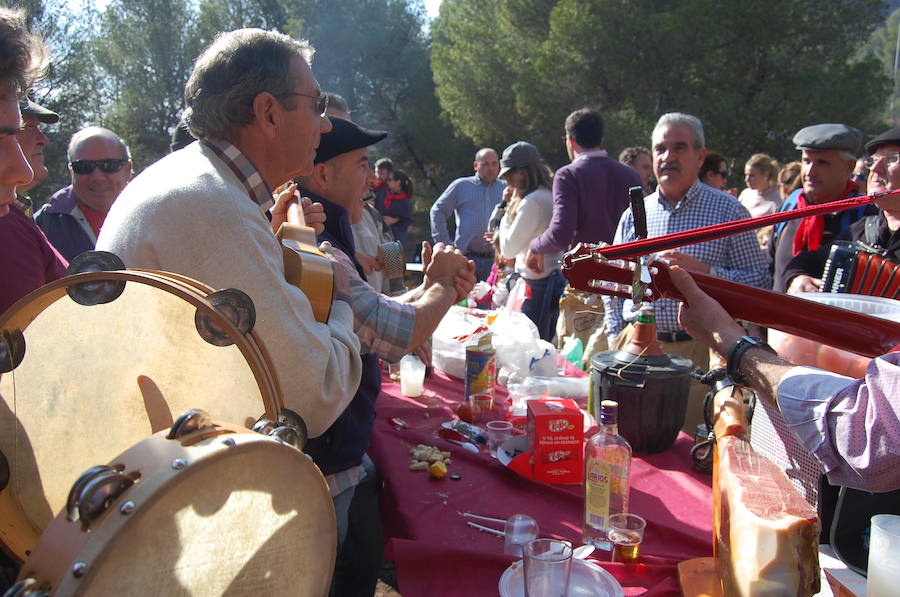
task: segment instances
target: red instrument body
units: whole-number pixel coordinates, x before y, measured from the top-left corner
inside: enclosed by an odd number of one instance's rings
[[[866,315],[751,286],[696,272],[689,272],[703,291],[715,299],[734,318],[802,337],[868,357],[880,356],[897,348],[900,343],[900,323]],[[573,289],[631,299],[635,274],[633,261],[618,260],[610,261],[600,253],[607,247],[601,245],[580,243],[563,257],[562,271]],[[642,300],[653,301],[663,298],[684,300],[670,279],[667,265],[660,260],[651,260],[648,265],[651,278]]]

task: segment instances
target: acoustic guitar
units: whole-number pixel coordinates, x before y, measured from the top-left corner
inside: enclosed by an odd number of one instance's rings
[[[716,300],[734,318],[802,337],[868,357],[880,356],[897,348],[900,343],[900,323],[866,315],[739,283],[697,272],[689,272],[702,290]],[[580,243],[563,257],[562,271],[572,287],[583,291],[642,301],[653,301],[663,298],[685,300],[670,279],[668,265],[652,256],[648,257],[645,264],[638,260],[608,259],[600,252],[608,246],[595,244]]]
[[[306,225],[304,214],[300,205],[294,202],[287,209],[287,221],[281,225],[275,237],[281,242],[286,280],[303,292],[311,304],[315,319],[322,323],[327,323],[330,313],[334,293],[333,262],[318,247],[314,229]]]

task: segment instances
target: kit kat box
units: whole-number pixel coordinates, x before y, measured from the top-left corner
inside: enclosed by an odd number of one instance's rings
[[[583,480],[583,464],[584,442],[583,416],[574,400],[569,399],[528,400],[527,407],[529,445],[533,452],[534,478],[545,483],[558,484],[580,484]]]

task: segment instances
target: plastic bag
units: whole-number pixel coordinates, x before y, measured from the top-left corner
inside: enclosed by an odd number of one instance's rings
[[[453,305],[433,333],[432,360],[433,366],[451,376],[461,379],[465,379],[465,345],[474,343],[481,334],[486,332],[486,311],[476,311]]]
[[[526,283],[524,278],[518,277],[510,291],[506,303],[506,310],[513,312],[520,312],[522,305],[528,294],[529,288]]]

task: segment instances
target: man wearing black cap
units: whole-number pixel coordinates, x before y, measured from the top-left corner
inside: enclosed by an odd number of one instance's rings
[[[792,140],[802,153],[802,187],[789,196],[782,205],[781,212],[809,205],[827,203],[858,195],[858,184],[849,178],[856,165],[856,156],[861,140],[861,133],[855,128],[842,124],[828,124],[812,125],[800,130]],[[812,216],[775,226],[769,248],[774,270],[773,289],[780,292],[815,292],[820,290],[823,264],[815,252],[820,248],[828,245],[853,223],[874,210],[862,207],[833,214]]]
[[[3,288],[0,292],[0,314],[16,301],[35,289],[64,275],[68,263],[50,243],[31,217],[31,202],[25,193],[46,178],[48,171],[44,165],[43,152],[49,141],[40,130],[39,123],[55,123],[60,119],[57,114],[25,98],[20,103],[23,125],[16,137],[24,155],[34,174],[32,181],[16,187],[17,197],[7,216],[0,219],[0,279],[4,280]]]
[[[338,523],[339,554],[335,572],[335,595],[372,595],[378,578],[383,545],[374,482],[374,467],[366,453],[375,416],[375,401],[380,391],[379,357],[394,363],[427,340],[449,308],[468,294],[474,284],[474,265],[452,246],[436,245],[430,259],[428,250],[424,250],[425,280],[422,286],[396,299],[383,296],[365,282],[363,268],[357,259],[350,223],[361,215],[364,197],[374,176],[369,165],[367,148],[385,138],[388,133],[367,130],[348,120],[331,116],[332,130],[322,135],[312,174],[299,178],[301,194],[325,205],[325,232],[318,237],[344,252],[352,262],[357,274],[350,279],[352,305],[357,315],[355,329],[361,340],[363,369],[361,383],[349,407],[322,436],[310,440],[306,449],[326,476],[333,497]]]

